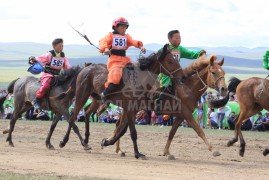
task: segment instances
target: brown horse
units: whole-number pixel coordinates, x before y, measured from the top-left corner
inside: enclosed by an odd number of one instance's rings
[[[164,114],[172,115],[176,117],[176,119],[170,131],[168,139],[164,151],[164,155],[170,156],[170,158],[175,158],[170,154],[169,150],[172,140],[179,126],[184,119],[189,123],[196,132],[204,141],[208,147],[211,152],[212,147],[207,140],[203,131],[196,122],[193,117],[192,113],[197,106],[198,98],[204,93],[208,87],[212,88],[218,91],[221,95],[226,96],[227,90],[224,77],[225,73],[221,67],[224,62],[224,58],[218,63],[216,62],[217,56],[210,56],[209,58],[201,57],[196,61],[191,64],[186,68],[182,71],[186,75],[193,75],[186,79],[184,84],[176,86],[175,94],[181,101],[181,108],[179,112],[176,112],[169,110],[162,113]],[[103,140],[103,145],[105,146],[113,144],[123,133],[124,129],[116,129],[114,136],[108,140]],[[170,101],[168,96],[167,100],[163,103],[165,104]],[[118,145],[116,151],[118,151],[119,149]],[[126,128],[123,124],[122,128]]]
[[[49,149],[54,149],[54,148],[50,141],[53,132],[56,126],[62,115],[68,119],[70,115],[68,109],[72,102],[72,98],[74,97],[75,93],[70,91],[70,95],[61,100],[55,100],[50,97],[60,93],[67,90],[71,86],[75,88],[76,82],[76,77],[83,67],[75,66],[70,69],[64,70],[58,77],[54,78],[57,79],[57,84],[50,89],[49,96],[49,101],[42,99],[41,107],[45,110],[50,110],[56,113],[56,116],[51,125],[50,130],[46,139],[46,147]],[[8,88],[8,93],[14,94],[14,102],[15,102],[13,115],[11,119],[9,129],[3,131],[3,133],[8,133],[8,137],[7,137],[6,141],[8,141],[10,146],[14,147],[12,140],[12,133],[14,129],[16,121],[21,115],[21,114],[25,112],[32,107],[31,101],[35,96],[37,90],[40,85],[39,79],[33,76],[24,76],[11,82]],[[79,132],[78,128],[74,123],[73,130],[78,136],[83,145],[83,140]],[[7,96],[3,96],[0,100],[1,103]],[[85,150],[89,147],[85,146]]]
[[[241,131],[241,127],[242,123],[250,117],[258,113],[263,109],[269,110],[269,102],[268,104],[269,96],[268,90],[269,86],[269,81],[263,78],[253,77],[242,81],[234,77],[230,79],[228,87],[229,92],[236,92],[237,97],[240,109],[240,113],[238,115],[235,120],[235,137],[228,142],[227,147],[231,146],[238,141],[238,136],[240,139],[240,149],[239,154],[243,157],[245,150],[245,144],[246,144]],[[229,98],[229,93],[228,93],[226,97],[222,99],[218,100],[210,101],[210,105],[217,108],[224,106],[228,102]],[[264,150],[264,155],[268,155],[268,150]]]
[[[144,158],[145,156],[138,151],[136,130],[132,120],[135,116],[136,112],[142,109],[151,109],[152,104],[154,104],[154,91],[152,91],[153,86],[160,87],[156,82],[157,74],[161,72],[171,76],[175,84],[180,83],[179,81],[182,77],[182,70],[178,62],[174,58],[170,48],[167,43],[160,52],[152,54],[145,58],[143,57],[144,62],[150,63],[151,65],[148,71],[143,71],[139,68],[143,68],[144,64],[140,62],[139,66],[137,64],[124,68],[121,84],[115,92],[110,94],[107,98],[110,102],[123,108],[122,118],[126,119],[127,117],[131,132],[131,136],[134,146],[135,158]],[[64,147],[68,140],[71,128],[72,127],[76,116],[89,96],[92,96],[96,101],[100,100],[100,95],[104,87],[107,76],[107,69],[102,65],[95,64],[83,69],[79,75],[78,75],[76,87],[76,100],[73,115],[71,118],[67,132],[62,142],[60,142],[60,147]],[[100,103],[92,103],[95,109],[99,107]],[[85,142],[88,142],[88,130],[86,130],[85,135],[86,135]],[[174,102],[178,107],[178,102],[175,98]],[[128,126],[126,125],[125,132]]]

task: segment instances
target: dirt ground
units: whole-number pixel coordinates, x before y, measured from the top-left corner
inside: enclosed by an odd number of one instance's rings
[[[67,126],[67,122],[59,122],[51,141],[56,150],[48,150],[45,146],[45,139],[49,130],[50,122],[18,120],[13,135],[13,140],[15,147],[9,147],[6,141],[5,143],[6,135],[0,134],[0,175],[8,173],[24,176],[30,174],[33,179],[46,179],[53,176],[57,179],[157,179],[269,179],[269,155],[265,157],[262,154],[263,149],[269,146],[269,132],[244,132],[244,136],[247,144],[245,156],[243,158],[239,156],[238,151],[239,142],[231,147],[226,147],[227,142],[233,135],[233,131],[227,130],[204,130],[207,136],[214,148],[212,152],[208,151],[206,146],[191,128],[179,128],[174,140],[170,151],[177,159],[169,161],[167,157],[161,155],[167,139],[170,127],[150,126],[137,126],[139,151],[147,156],[147,160],[138,160],[134,158],[132,142],[128,131],[122,139],[121,144],[122,150],[126,152],[126,156],[122,157],[114,152],[116,147],[112,146],[101,149],[100,144],[101,140],[105,137],[111,137],[115,125],[110,124],[92,123],[90,127],[91,131],[90,144],[93,150],[85,151],[80,144],[76,135],[72,131],[68,144],[62,149],[58,146],[63,137]],[[9,121],[1,120],[0,123],[1,131],[8,126]],[[78,123],[80,129],[84,135],[84,123]],[[222,154],[216,157],[212,155],[215,150]]]

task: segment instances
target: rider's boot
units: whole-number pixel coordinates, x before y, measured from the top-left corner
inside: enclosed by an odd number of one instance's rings
[[[35,97],[32,102],[33,105],[35,109],[37,109],[42,110],[41,105],[41,100],[43,99],[36,97]]]
[[[106,89],[101,93],[101,99],[103,104],[106,104],[107,99],[106,98],[107,94],[108,95],[116,89],[117,85],[112,83],[110,83]]]

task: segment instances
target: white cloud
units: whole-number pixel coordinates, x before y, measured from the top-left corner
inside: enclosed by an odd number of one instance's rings
[[[98,1],[78,0],[74,1],[54,0],[39,1],[31,0],[11,0],[2,2],[0,6],[0,21],[1,25],[0,36],[0,42],[20,42],[27,41],[43,43],[51,43],[52,39],[59,37],[64,38],[66,44],[87,44],[87,42],[80,37],[69,27],[67,21],[77,28],[83,23],[81,30],[89,36],[93,43],[98,44],[99,39],[110,31],[112,20],[116,17],[123,16],[129,20],[130,26],[127,32],[135,39],[141,40],[145,43],[167,43],[167,32],[173,29],[179,29],[181,32],[183,46],[244,46],[248,47],[263,46],[268,46],[269,21],[265,1],[259,0],[248,2],[241,0],[224,0],[220,1],[210,0],[199,1],[199,0],[178,0],[154,1],[132,0],[128,1],[124,0],[108,0]]]

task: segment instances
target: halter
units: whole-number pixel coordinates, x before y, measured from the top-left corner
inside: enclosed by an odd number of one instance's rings
[[[162,68],[168,73],[170,78],[172,79],[175,78],[173,74],[177,72],[178,71],[182,70],[182,68],[180,67],[177,69],[171,72],[166,69],[159,60],[159,58],[157,55],[158,62],[160,66],[160,72],[163,72],[161,71],[162,69]],[[165,53],[165,57],[168,53],[170,53],[172,52],[168,52],[166,55]]]
[[[199,79],[202,83],[204,86],[203,88],[198,91],[200,91],[205,90],[203,89],[208,88],[208,85],[206,85],[210,83],[208,83],[206,84],[202,79],[200,76],[198,71],[197,70],[195,71]],[[213,89],[217,88],[217,83],[220,79],[224,78],[224,76],[220,76],[214,83],[213,81],[213,88],[212,86]],[[212,74],[212,71],[210,71],[210,67],[208,67],[208,72]],[[211,79],[212,81],[212,78]]]

